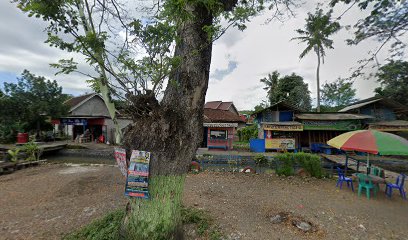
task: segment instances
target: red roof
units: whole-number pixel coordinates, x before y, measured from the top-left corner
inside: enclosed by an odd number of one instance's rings
[[[205,108],[204,111],[204,122],[220,122],[218,123],[224,122],[222,123],[229,122],[244,122],[241,118],[241,117],[227,110]]]
[[[217,108],[221,105],[222,101],[214,101],[210,102],[206,102],[204,106],[204,109],[219,109]]]
[[[218,108],[218,109],[225,110],[229,110],[229,108],[234,104],[231,102],[222,102]]]

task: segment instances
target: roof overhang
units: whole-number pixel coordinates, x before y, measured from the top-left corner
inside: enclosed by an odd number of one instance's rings
[[[203,126],[206,127],[238,127],[238,123],[203,123]]]

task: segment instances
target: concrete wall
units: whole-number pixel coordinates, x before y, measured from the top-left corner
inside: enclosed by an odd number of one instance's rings
[[[74,109],[70,115],[71,116],[104,116],[108,117],[110,116],[107,108],[103,100],[98,96],[94,96],[83,104],[78,107],[79,108]]]

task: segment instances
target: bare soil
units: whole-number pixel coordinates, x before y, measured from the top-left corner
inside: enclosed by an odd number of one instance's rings
[[[125,180],[120,174],[119,170],[113,166],[84,166],[74,165],[70,166],[59,164],[47,164],[41,166],[17,171],[11,174],[0,176],[0,239],[59,239],[69,232],[89,223],[93,220],[118,207],[124,207],[127,202],[123,194]]]
[[[377,197],[367,201],[364,195],[358,199],[357,194],[346,188],[340,190],[335,188],[335,180],[294,177],[284,178],[268,174],[218,173],[205,173],[188,175],[185,186],[184,204],[208,211],[228,239],[408,239],[408,201],[403,201],[395,192],[392,199],[387,199],[382,190]],[[123,195],[124,187],[124,179],[117,168],[112,166],[87,166],[55,164],[48,164],[37,167],[18,171],[8,175],[0,175],[0,239],[57,239],[116,208],[125,206],[126,199]],[[307,221],[313,226],[310,232],[305,233],[293,226],[293,221]],[[287,217],[283,222],[274,224],[270,219],[277,214]]]

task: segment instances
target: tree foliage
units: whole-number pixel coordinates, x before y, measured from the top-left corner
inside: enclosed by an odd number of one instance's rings
[[[31,73],[25,69],[17,83],[4,83],[4,95],[0,99],[0,120],[2,127],[2,137],[3,141],[14,141],[16,133],[19,131],[29,131],[37,128],[38,122],[43,130],[51,127],[49,123],[45,122],[47,117],[58,118],[67,114],[68,109],[63,103],[69,97],[62,93],[62,89],[54,79],[54,81],[48,80],[41,76],[37,76]]]
[[[304,82],[303,77],[299,76],[294,73],[280,77],[280,75],[276,70],[272,74],[268,74],[268,77],[260,80],[262,82],[266,84],[265,90],[267,91],[270,105],[283,101],[287,102],[296,107],[306,110],[311,110],[311,101],[310,92],[308,88],[308,84]]]
[[[334,82],[330,83],[326,83],[323,85],[322,92],[322,102],[327,106],[335,107],[336,108],[340,108],[350,104],[354,101],[355,101],[356,89],[353,88],[353,82],[349,81],[339,78]]]
[[[381,67],[376,75],[377,79],[381,86],[375,89],[375,92],[380,95],[391,99],[404,105],[408,106],[408,61],[392,61],[387,64]]]
[[[296,32],[301,36],[291,39],[294,40],[299,40],[300,43],[306,43],[306,47],[300,55],[301,60],[312,50],[316,53],[318,60],[316,76],[317,86],[317,110],[319,113],[320,109],[320,57],[324,64],[325,51],[326,48],[333,49],[333,41],[329,37],[335,33],[340,29],[339,23],[332,21],[331,17],[332,11],[330,11],[324,14],[322,9],[316,9],[316,12],[313,14],[309,12],[304,29],[297,29]]]
[[[408,28],[408,1],[392,0],[332,0],[329,4],[333,7],[341,2],[349,5],[349,9],[356,5],[363,12],[368,13],[368,16],[357,20],[353,27],[354,29],[354,38],[348,40],[348,44],[352,45],[356,45],[369,39],[379,42],[378,47],[369,52],[369,56],[365,59],[360,60],[360,65],[353,73],[352,77],[356,77],[363,74],[363,70],[369,63],[374,61],[378,65],[382,65],[377,59],[377,55],[385,46],[389,46],[389,59],[401,58],[405,55],[404,51],[407,46],[407,40],[406,40]],[[344,13],[338,18],[340,18],[346,13]]]

